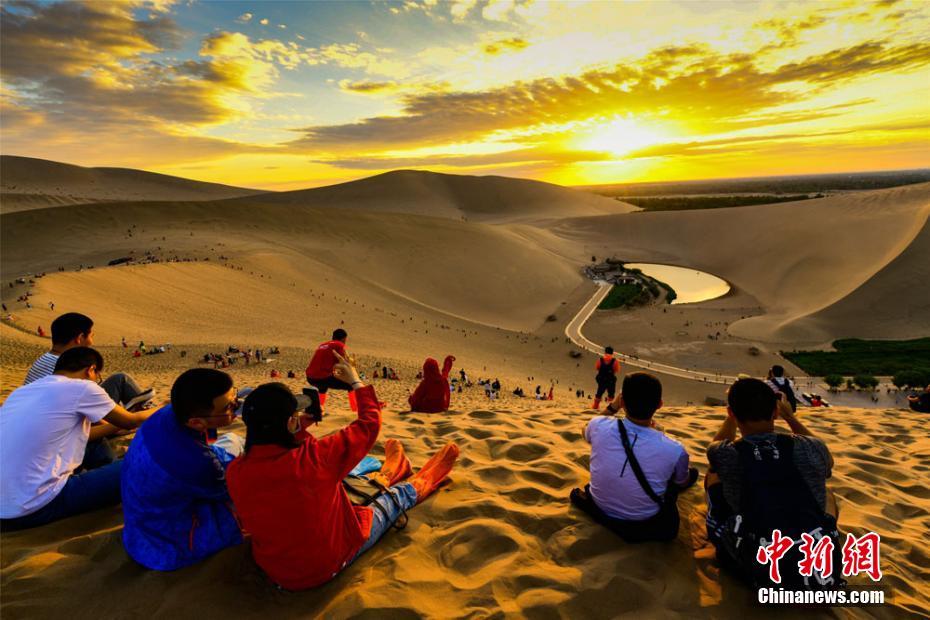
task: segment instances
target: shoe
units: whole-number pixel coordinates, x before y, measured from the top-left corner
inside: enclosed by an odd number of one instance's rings
[[[369,478],[376,481],[386,487],[389,487],[409,477],[412,473],[412,467],[401,443],[395,439],[388,439],[385,443],[385,459],[380,471],[369,474]]]
[[[447,477],[451,471],[460,453],[458,446],[450,442],[438,452],[408,481],[416,490],[418,504],[435,491]]]
[[[595,398],[592,405],[592,409],[597,410],[599,410],[601,398]]]
[[[149,402],[154,399],[155,393],[154,388],[149,388],[123,404],[124,409],[131,411],[140,409],[144,409]]]

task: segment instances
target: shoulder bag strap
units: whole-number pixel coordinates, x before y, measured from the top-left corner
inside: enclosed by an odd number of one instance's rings
[[[635,456],[632,448],[630,444],[628,435],[622,420],[618,418],[618,425],[621,438],[628,461],[641,487],[646,494],[662,508],[663,503],[662,500],[650,486]]]

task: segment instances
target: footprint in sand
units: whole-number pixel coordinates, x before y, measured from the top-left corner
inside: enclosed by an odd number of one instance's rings
[[[494,563],[512,558],[520,548],[517,541],[499,530],[488,521],[466,523],[448,534],[438,538],[435,547],[439,549],[439,561],[447,570],[469,576]]]
[[[482,440],[487,439],[493,436],[493,432],[484,429],[476,428],[468,428],[463,430],[465,434],[475,439]]]

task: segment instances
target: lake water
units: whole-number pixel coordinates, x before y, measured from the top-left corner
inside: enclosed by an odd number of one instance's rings
[[[693,303],[717,298],[727,293],[730,289],[729,283],[720,278],[694,269],[667,265],[640,263],[627,263],[626,267],[641,270],[644,274],[667,284],[676,291],[677,297],[672,304]]]

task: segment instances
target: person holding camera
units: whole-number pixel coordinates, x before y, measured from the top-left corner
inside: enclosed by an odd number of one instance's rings
[[[341,482],[368,453],[377,439],[381,423],[380,405],[373,387],[364,385],[352,361],[335,351],[336,362],[332,370],[333,378],[350,385],[358,401],[358,418],[349,425],[319,440],[305,430],[313,421],[286,385],[274,382],[259,386],[244,400],[243,417],[247,431],[245,453],[228,467],[228,487],[244,529],[252,535],[252,553],[256,562],[277,585],[290,590],[310,588],[329,581],[374,545],[402,514],[434,492],[450,472],[460,450],[450,442],[408,480],[412,469],[398,441],[389,440],[385,446],[386,460],[378,478],[390,487],[369,506],[352,505]]]

